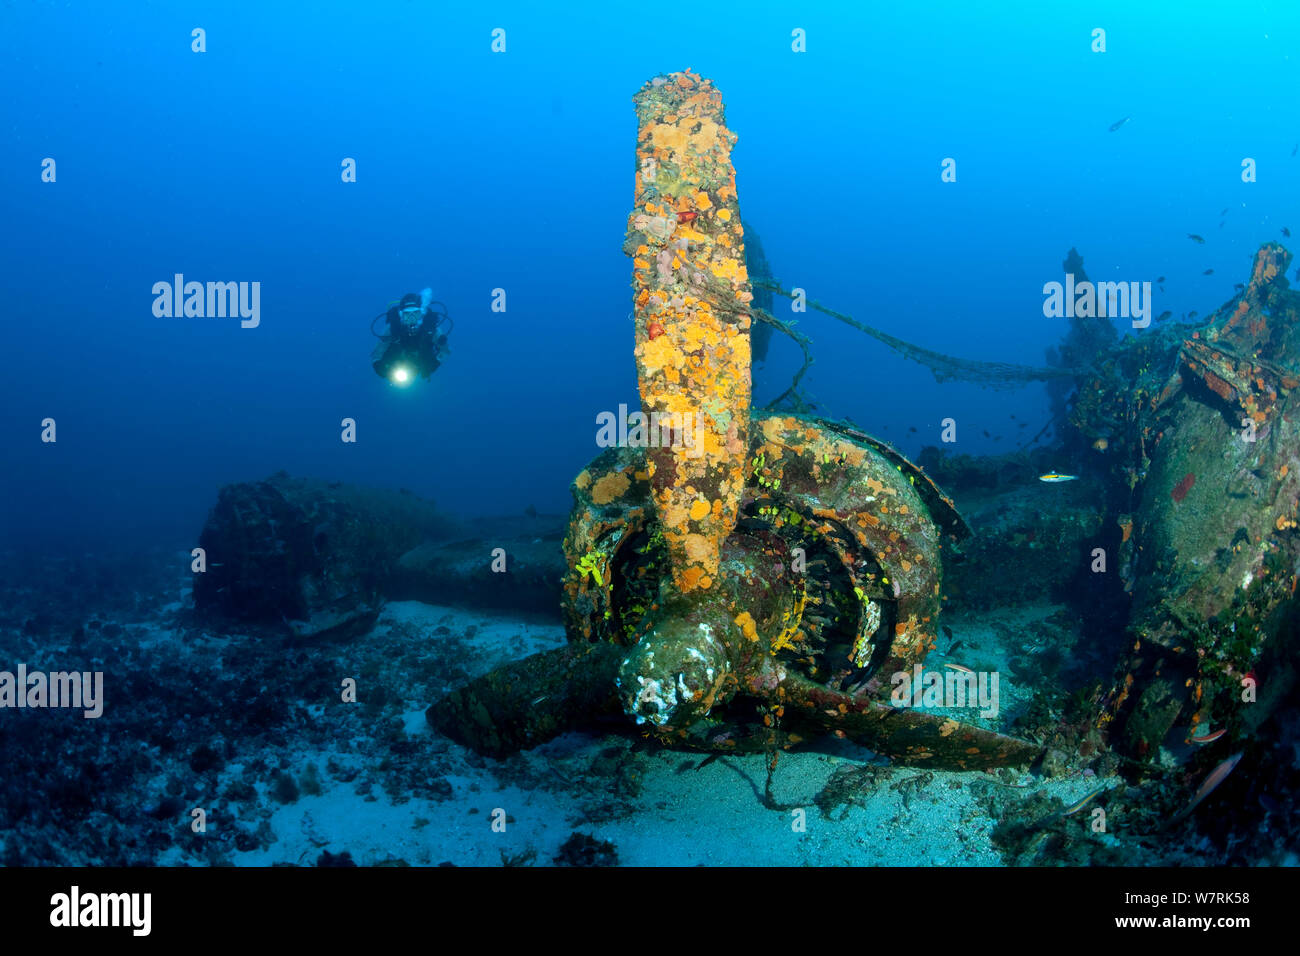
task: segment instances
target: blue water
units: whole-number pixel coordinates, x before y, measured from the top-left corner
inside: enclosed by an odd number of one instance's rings
[[[1077,246],[1093,279],[1167,280],[1153,311],[1208,312],[1231,295],[1259,244],[1300,225],[1295,91],[1300,85],[1300,5],[1169,3],[1065,5],[843,4],[721,4],[666,11],[591,5],[560,18],[538,5],[493,5],[478,13],[414,3],[296,5],[13,3],[0,10],[0,182],[5,330],[0,396],[5,454],[0,534],[4,547],[77,549],[143,541],[190,546],[221,484],[288,472],[413,490],[465,515],[568,510],[568,482],[597,451],[595,415],[636,401],[628,261],[620,249],[631,201],[636,123],[630,97],[653,75],[689,67],[716,81],[727,103],[743,215],[759,232],[776,276],[815,299],[924,346],[961,356],[1038,365],[1066,327],[1042,316],[1042,287]],[[817,313],[794,317],[813,339],[817,363],[804,384],[826,413],[851,419],[911,454],[937,439],[942,417],[959,418],[959,452],[1007,452],[1048,417],[1041,384],[1003,393],[935,382],[927,370]],[[371,372],[369,320],[402,294],[430,286],[455,319],[451,357],[430,382],[397,390]],[[152,285],[179,272],[191,280],[261,282],[261,321],[154,317]],[[754,378],[759,403],[782,391],[797,365],[795,348],[779,339]],[[957,183],[939,181],[943,158],[957,159]],[[1242,157],[1257,160],[1258,182],[1241,182]],[[342,419],[356,419],[358,442],[340,442]],[[44,418],[56,419],[57,444],[39,441]],[[792,29],[806,29],[807,53],[791,52]],[[344,157],[356,159],[357,183],[340,181]],[[1090,51],[1093,28],[1106,29],[1107,52]],[[506,52],[491,53],[492,29],[506,29]],[[193,28],[206,30],[206,53],[191,52]],[[44,158],[56,160],[57,182],[41,182]],[[507,311],[490,310],[496,288],[507,290]]]

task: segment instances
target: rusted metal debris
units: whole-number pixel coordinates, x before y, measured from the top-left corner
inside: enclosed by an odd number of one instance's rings
[[[565,526],[562,515],[455,521],[415,494],[295,477],[282,472],[264,480],[223,486],[198,541],[205,553],[204,570],[194,575],[195,608],[304,638],[357,636],[370,628],[386,601],[403,600],[554,615],[558,588],[567,568],[559,543]],[[510,558],[499,565],[492,559],[497,547]]]
[[[194,595],[196,608],[243,620],[282,625],[297,636],[358,634],[373,624],[388,594],[402,555],[432,535],[446,531],[449,522],[430,503],[410,494],[295,477],[282,472],[263,480],[223,486],[199,538],[203,553],[202,569],[195,574]]]
[[[1099,723],[1119,749],[1137,758],[1153,758],[1162,744],[1184,744],[1208,728],[1228,728],[1225,748],[1260,724],[1272,709],[1264,705],[1253,668],[1293,607],[1300,556],[1300,512],[1300,298],[1284,278],[1292,255],[1271,242],[1257,252],[1248,285],[1189,336],[1185,330],[1117,347],[1103,363],[1095,381],[1081,391],[1074,421],[1085,434],[1110,426],[1117,439],[1110,444],[1119,481],[1131,490],[1130,499],[1116,519],[1122,530],[1119,569],[1134,600],[1129,624],[1132,642],[1104,704]],[[1103,424],[1119,408],[1123,419]]]

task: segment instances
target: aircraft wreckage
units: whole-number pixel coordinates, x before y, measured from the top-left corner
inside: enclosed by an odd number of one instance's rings
[[[635,98],[639,124],[635,197],[624,245],[634,264],[635,354],[644,418],[661,429],[651,448],[610,449],[577,476],[567,537],[563,608],[571,647],[519,661],[481,678],[430,707],[429,718],[440,731],[490,753],[532,745],[566,728],[575,716],[619,709],[665,743],[717,750],[787,747],[814,733],[833,730],[902,761],[969,769],[1030,761],[1040,747],[923,710],[893,706],[891,674],[912,672],[934,643],[940,606],[941,542],[968,534],[952,503],[910,461],[867,435],[816,419],[751,415],[750,290],[731,149],[736,139],[725,123],[721,96],[711,82],[687,71],[653,79]]]
[[[1300,299],[1284,278],[1292,255],[1276,243],[1258,250],[1248,285],[1198,325],[1158,325],[1124,338],[1073,319],[1063,366],[1047,369],[976,362],[932,352],[813,304],[947,377],[993,384],[1073,381],[1077,388],[1056,452],[1083,465],[1102,492],[1081,529],[1060,551],[1061,562],[1088,562],[1098,546],[1110,555],[1128,640],[1109,690],[1097,691],[1092,720],[1032,744],[921,706],[897,706],[897,674],[918,674],[938,632],[944,558],[965,549],[967,581],[994,559],[999,542],[971,537],[962,516],[922,470],[886,444],[854,428],[801,414],[759,413],[751,409],[751,321],[782,325],[753,303],[728,130],[718,89],[690,71],[652,79],[634,98],[639,122],[634,207],[628,217],[625,250],[633,262],[636,360],[646,441],[604,451],[577,476],[563,551],[533,531],[512,543],[508,587],[430,505],[407,493],[372,491],[282,475],[224,488],[200,539],[210,565],[194,586],[197,608],[284,626],[299,638],[364,633],[386,599],[474,600],[500,609],[562,607],[568,646],[509,663],[436,701],[426,712],[436,729],[487,754],[503,755],[597,720],[612,720],[673,745],[723,752],[776,751],[827,733],[849,738],[903,763],[972,770],[1105,751],[1143,764],[1167,748],[1211,762],[1240,749],[1290,691],[1295,591],[1300,560]],[[505,542],[497,530],[477,542]]]

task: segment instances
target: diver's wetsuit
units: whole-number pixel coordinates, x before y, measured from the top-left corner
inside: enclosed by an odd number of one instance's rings
[[[436,333],[441,316],[431,312],[424,315],[416,329],[408,329],[401,321],[399,308],[395,305],[387,312],[388,332],[377,351],[378,355],[373,365],[377,373],[386,378],[393,365],[403,358],[413,362],[420,377],[427,378],[440,367],[440,360],[446,341],[446,336]]]

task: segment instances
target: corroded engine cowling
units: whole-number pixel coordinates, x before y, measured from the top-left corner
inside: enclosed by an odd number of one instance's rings
[[[921,471],[884,445],[848,428],[794,417],[754,419],[739,521],[722,546],[719,579],[703,592],[681,597],[672,586],[668,556],[656,523],[645,457],[639,449],[610,450],[596,460],[574,482],[575,505],[566,541],[565,620],[575,642],[612,642],[628,649],[618,671],[619,697],[625,712],[666,741],[727,750],[773,734],[774,717],[843,731],[903,759],[932,757],[948,736],[923,734],[924,716],[890,706],[890,675],[913,670],[932,646],[940,600],[941,540],[967,533],[958,514]],[[1006,757],[1008,739],[949,722],[969,764]],[[903,733],[891,747],[894,727],[884,728],[887,713]]]
[[[820,424],[792,417],[758,419],[751,444],[740,520],[728,543],[731,554],[715,590],[748,593],[759,566],[764,593],[754,594],[723,623],[735,632],[737,648],[749,647],[835,688],[866,682],[876,673],[908,670],[922,659],[932,642],[939,601],[941,524],[934,522],[916,480],[946,511],[944,523],[955,536],[964,532],[962,522],[919,470],[845,435],[828,434]],[[632,646],[651,628],[668,562],[655,521],[644,457],[638,449],[616,449],[601,456],[574,481],[575,506],[564,548],[571,564],[565,583],[564,614],[570,633],[588,640],[609,640]],[[752,600],[762,600],[767,610],[756,611]]]

